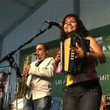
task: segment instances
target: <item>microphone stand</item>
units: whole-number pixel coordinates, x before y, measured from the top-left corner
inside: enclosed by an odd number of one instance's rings
[[[7,80],[6,86],[5,90],[6,89],[5,93],[4,104],[4,109],[6,110],[10,110],[11,94],[11,90],[12,88],[10,82],[11,76],[11,72],[13,67],[14,59],[12,56],[8,56],[7,59],[8,63],[9,61],[10,67],[9,68]]]
[[[30,43],[36,38],[40,35],[42,34],[52,27],[53,26],[48,25],[50,26],[48,26],[44,29],[42,31],[40,27],[39,31],[40,29],[40,32],[28,41],[21,45],[15,50],[11,52],[0,60],[0,64],[1,63],[7,60],[10,66],[9,69],[8,77],[7,82],[6,90],[5,101],[5,105],[4,103],[5,110],[9,110],[10,108],[10,104],[9,106],[11,99],[11,88],[10,81],[12,68],[14,68],[16,71],[18,77],[21,77],[20,71],[18,66],[17,65],[14,61],[14,59],[12,55],[16,54],[15,53],[26,45]]]
[[[40,32],[28,41],[23,44],[20,46],[15,50],[11,52],[0,60],[0,64],[1,63],[9,58],[9,56],[11,56],[15,54],[15,53],[26,45],[30,43],[36,38],[40,35],[42,34],[52,27],[52,26],[49,25],[48,27],[43,30],[39,29],[40,31]]]

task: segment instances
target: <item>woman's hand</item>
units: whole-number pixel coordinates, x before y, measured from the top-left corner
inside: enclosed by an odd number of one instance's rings
[[[81,59],[84,58],[84,50],[80,47],[78,43],[76,41],[76,47],[70,46],[71,51],[75,54],[75,58]]]
[[[61,56],[60,51],[58,51],[56,56],[55,59],[57,65],[60,61],[61,60]]]

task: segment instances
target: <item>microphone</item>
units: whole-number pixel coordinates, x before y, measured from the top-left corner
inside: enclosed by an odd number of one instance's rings
[[[57,26],[55,27],[61,28],[62,25],[63,24],[59,23],[52,21],[47,20],[44,22],[49,24],[49,28],[53,27],[51,26]]]

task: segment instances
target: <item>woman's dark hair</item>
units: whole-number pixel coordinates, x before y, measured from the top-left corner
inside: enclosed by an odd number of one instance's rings
[[[76,33],[77,34],[81,37],[89,36],[87,35],[89,34],[88,31],[82,22],[76,14],[69,14],[65,16],[62,22],[61,35],[61,40],[63,40],[67,38],[66,33],[64,31],[63,27],[65,23],[66,18],[69,17],[74,17],[78,25],[78,27]]]

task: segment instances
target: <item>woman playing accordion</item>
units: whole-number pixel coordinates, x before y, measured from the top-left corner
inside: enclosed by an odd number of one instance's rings
[[[69,14],[65,16],[62,22],[63,25],[61,29],[61,44],[62,44],[60,54],[57,54],[55,59],[57,63],[61,60],[62,68],[61,68],[65,73],[66,71],[65,77],[66,81],[64,91],[64,97],[63,110],[99,110],[100,106],[101,99],[102,93],[102,89],[100,85],[95,67],[96,64],[101,63],[105,63],[105,56],[102,50],[96,41],[92,36],[89,36],[89,34],[82,22],[77,15],[73,14]],[[70,64],[67,64],[68,60],[67,61],[64,59],[71,59],[72,66],[70,66],[70,70],[68,70]],[[63,51],[64,57],[62,54]],[[69,42],[66,44],[64,43]],[[66,57],[70,56],[69,57],[69,58]],[[67,50],[66,48],[67,46]]]

